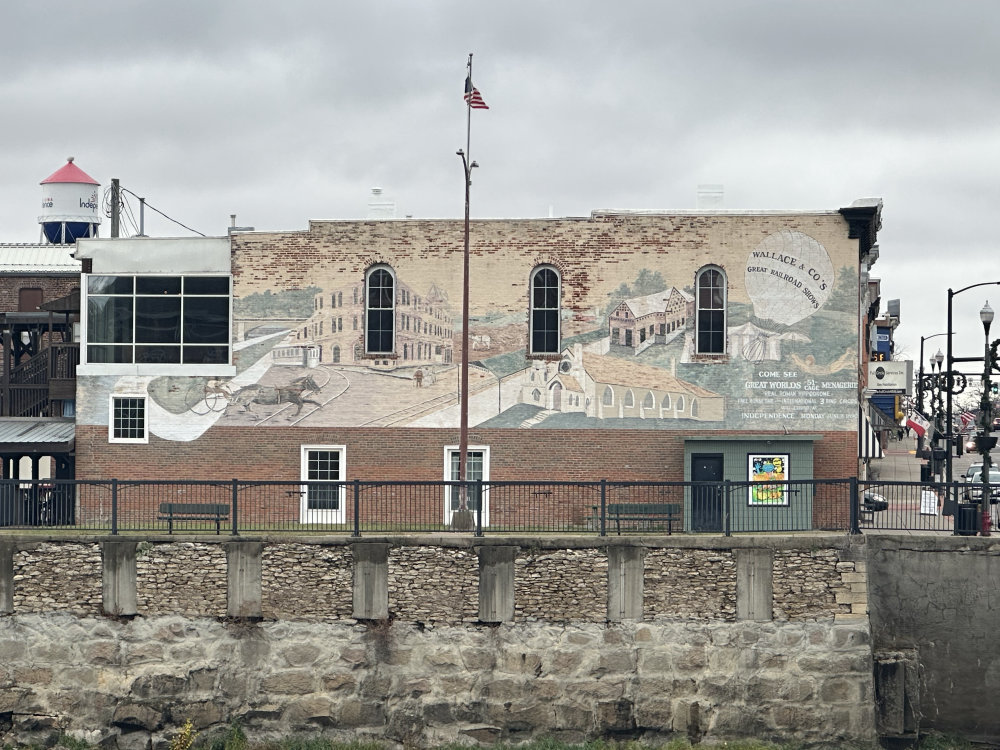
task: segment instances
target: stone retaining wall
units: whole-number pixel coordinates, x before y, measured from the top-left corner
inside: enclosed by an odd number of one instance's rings
[[[238,719],[254,739],[300,733],[345,739],[372,738],[412,746],[454,741],[516,741],[546,736],[573,742],[598,737],[661,740],[677,736],[717,741],[751,736],[779,741],[867,745],[874,740],[874,692],[868,620],[855,601],[865,578],[862,550],[843,537],[688,538],[602,540],[567,538],[484,540],[458,536],[369,540],[210,539],[96,540],[0,537],[0,740],[44,745],[63,732],[118,748],[149,748],[190,718],[197,729],[212,735]],[[233,617],[234,606],[258,616]],[[384,604],[386,617],[369,616]]]

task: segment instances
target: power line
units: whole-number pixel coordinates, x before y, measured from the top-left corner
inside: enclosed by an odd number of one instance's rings
[[[130,195],[141,202],[144,206],[149,208],[162,216],[166,219],[189,231],[204,237],[205,234],[188,226],[166,214],[162,211],[148,203],[142,198],[126,188],[119,186],[119,207],[123,209],[122,215],[127,217],[135,233],[138,234],[138,224],[135,219],[134,212],[128,202],[125,198],[125,194]],[[111,187],[106,189],[103,202],[106,216],[111,216]]]

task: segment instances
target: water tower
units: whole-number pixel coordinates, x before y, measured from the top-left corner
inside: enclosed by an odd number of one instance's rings
[[[42,187],[42,213],[39,217],[43,238],[52,244],[74,244],[78,238],[97,237],[100,221],[98,192],[100,184],[75,165],[73,157],[69,157],[65,165],[40,183]]]

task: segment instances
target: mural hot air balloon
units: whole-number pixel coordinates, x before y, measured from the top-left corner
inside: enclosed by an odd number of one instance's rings
[[[765,238],[748,256],[745,277],[746,289],[753,303],[754,313],[758,318],[788,325],[798,322],[820,309],[829,297],[834,285],[835,273],[829,253],[818,241],[800,231],[784,229]]]

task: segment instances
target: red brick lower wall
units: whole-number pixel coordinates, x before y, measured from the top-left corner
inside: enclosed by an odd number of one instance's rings
[[[77,425],[77,480],[232,480],[296,482],[300,479],[300,448],[306,444],[346,445],[346,479],[363,481],[436,482],[443,480],[444,446],[458,444],[458,431],[434,429],[216,428],[192,443],[172,442],[153,437],[148,445],[109,445],[105,427]],[[489,445],[491,481],[551,481],[592,482],[602,480],[679,482],[684,480],[684,442],[680,433],[658,430],[491,430],[470,430],[469,445]],[[855,433],[825,432],[815,451],[813,479],[844,479],[855,475],[857,462]],[[850,515],[843,487],[817,492],[813,510],[813,526],[826,529],[848,528]],[[526,499],[541,509],[553,505],[548,521],[564,516],[567,523],[581,524],[597,499],[576,498],[570,502],[557,487],[548,498],[533,497]],[[403,500],[387,496],[379,513],[398,512],[406,504],[409,513],[436,519],[442,514],[439,486],[422,494],[415,490]],[[297,516],[297,501],[286,488],[260,489],[272,496],[244,506],[266,508],[276,523]],[[503,502],[497,488],[491,496],[491,516],[498,522],[505,506],[520,504],[514,490],[508,491]],[[219,497],[197,497],[200,502],[226,502],[224,486]],[[720,431],[712,434],[720,439],[744,437],[739,433]],[[368,509],[382,505],[369,498]]]
[[[402,481],[438,481],[443,478],[444,446],[459,444],[458,431],[437,429],[345,428],[214,428],[195,442],[170,442],[152,436],[148,445],[108,444],[106,427],[76,425],[77,478],[85,480],[116,478],[126,479],[299,480],[301,445],[324,444],[347,446],[347,479]],[[593,481],[604,478],[627,481],[684,481],[684,443],[680,433],[658,430],[492,430],[470,430],[469,444],[490,446],[490,478],[494,480]],[[853,432],[825,432],[815,452],[814,479],[840,479],[857,475],[856,437]],[[743,437],[739,432],[719,431],[712,434],[720,439]]]

